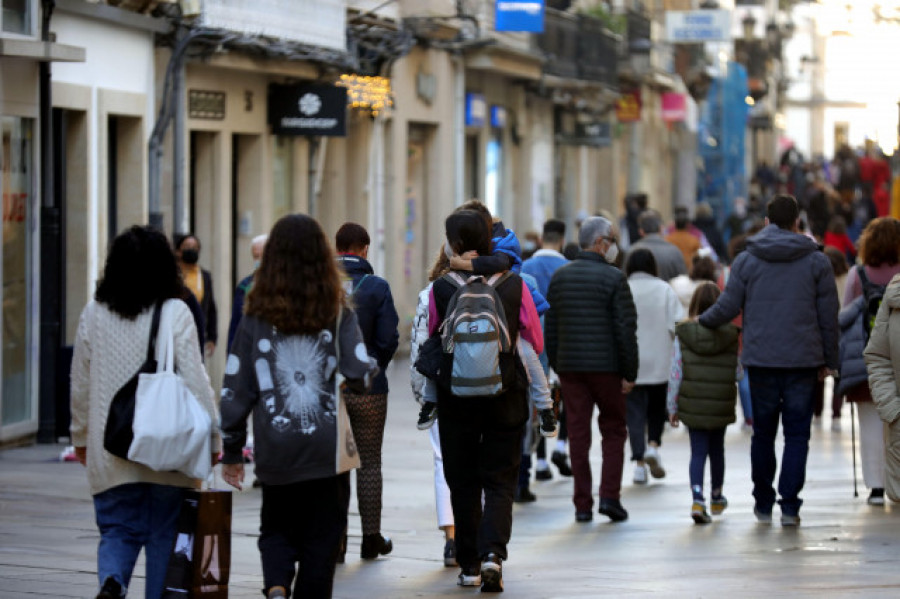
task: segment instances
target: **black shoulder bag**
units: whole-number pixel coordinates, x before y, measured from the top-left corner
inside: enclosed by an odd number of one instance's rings
[[[128,382],[123,385],[116,393],[111,402],[104,433],[104,448],[112,454],[123,459],[128,459],[128,453],[133,440],[133,424],[135,408],[135,399],[140,373],[155,373],[157,369],[157,363],[155,355],[155,344],[159,326],[162,301],[156,304],[154,309],[146,358],[144,363]]]

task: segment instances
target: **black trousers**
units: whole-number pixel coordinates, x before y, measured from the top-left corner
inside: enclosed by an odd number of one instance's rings
[[[455,534],[458,562],[462,568],[478,566],[488,553],[495,553],[505,560],[512,527],[512,508],[521,457],[522,428],[518,427],[510,430],[492,428],[490,418],[475,410],[469,411],[467,417],[448,413],[440,407],[440,436],[445,478],[449,487],[456,529]],[[482,492],[484,496],[484,504],[482,509]]]
[[[349,472],[337,476],[283,485],[263,485],[262,492],[261,525],[258,546],[261,555],[265,592],[276,586],[284,587],[288,595],[297,598],[326,599],[332,596],[333,584],[336,562],[346,527],[350,495]]]

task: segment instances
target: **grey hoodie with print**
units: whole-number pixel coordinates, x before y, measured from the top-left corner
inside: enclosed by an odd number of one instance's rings
[[[743,310],[743,347],[741,361],[744,366],[779,368],[815,368],[823,366],[836,370],[839,366],[838,347],[839,332],[838,323],[839,303],[831,263],[815,242],[803,235],[769,225],[748,240],[747,249],[735,259],[725,290],[717,302],[700,316],[699,321],[705,327],[716,328],[732,320]]]
[[[335,324],[315,335],[284,335],[268,323],[247,314],[242,319],[227,359],[220,405],[224,463],[240,463],[246,439],[246,418],[253,411],[255,474],[263,484],[285,484],[334,476],[340,471],[337,459],[339,437],[336,424],[338,413],[336,378],[338,369],[353,392],[365,393],[379,368],[366,350],[355,313],[351,309],[343,308],[339,334],[340,357],[335,356]]]

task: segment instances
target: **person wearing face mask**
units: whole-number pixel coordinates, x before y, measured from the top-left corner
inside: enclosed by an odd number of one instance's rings
[[[185,285],[199,302],[204,319],[204,327],[205,339],[204,356],[208,359],[213,355],[218,339],[217,316],[217,309],[213,291],[213,286],[210,271],[201,268],[198,264],[201,246],[199,240],[194,234],[175,235],[174,243],[176,256],[181,270]]]
[[[619,253],[612,223],[604,217],[589,217],[582,224],[579,234],[580,252],[571,263],[560,268],[553,275],[548,290],[550,308],[545,317],[546,350],[550,365],[559,376],[566,403],[570,455],[574,481],[574,502],[577,522],[590,522],[593,517],[592,478],[589,456],[591,441],[591,422],[594,406],[598,406],[603,458],[599,498],[599,512],[615,522],[626,520],[629,515],[620,502],[626,432],[626,396],[632,389],[638,373],[637,316],[632,294],[625,276],[614,264]]]
[[[268,236],[266,234],[255,236],[251,242],[251,252],[254,263],[253,272],[240,281],[234,292],[232,306],[232,313],[228,331],[226,351],[230,351],[234,337],[243,314],[244,301],[253,284],[255,274],[258,269],[263,252]]]

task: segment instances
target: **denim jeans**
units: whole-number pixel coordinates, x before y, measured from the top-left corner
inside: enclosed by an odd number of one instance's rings
[[[690,482],[692,489],[696,487],[703,488],[705,466],[708,457],[710,465],[711,491],[721,491],[723,486],[725,467],[724,440],[726,431],[724,427],[719,429],[703,430],[688,427],[691,449],[691,453],[689,470]]]
[[[648,441],[660,446],[665,423],[667,419],[666,404],[667,383],[650,385],[636,385],[626,399],[627,410],[626,415],[628,434],[632,454],[631,461],[643,461]]]
[[[754,429],[751,444],[751,466],[756,506],[762,512],[770,513],[776,497],[773,485],[776,470],[775,441],[780,419],[783,425],[784,445],[778,491],[782,513],[788,515],[798,515],[802,501],[798,496],[804,485],[815,394],[818,377],[816,368],[789,369],[751,367],[748,369],[753,408]]]
[[[744,377],[738,382],[738,391],[743,415],[745,422],[753,420],[752,409],[752,402],[749,383],[749,378],[745,371]]]
[[[141,549],[145,549],[146,572],[145,599],[157,599],[161,596],[170,555],[173,547],[176,525],[185,489],[172,486],[148,483],[131,483],[114,487],[94,496],[95,515],[101,538],[98,549],[98,577],[101,585],[110,576],[122,585],[123,589],[128,587],[134,567]]]

